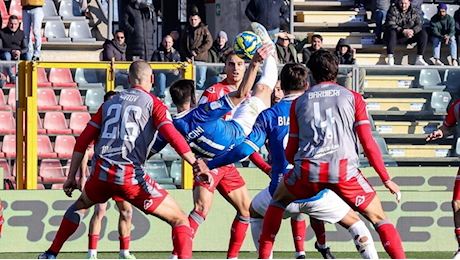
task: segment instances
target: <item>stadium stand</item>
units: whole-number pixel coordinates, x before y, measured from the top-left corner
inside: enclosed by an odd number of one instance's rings
[[[78,85],[79,90],[80,89],[101,88],[103,87],[103,82],[102,84],[98,78],[98,76],[96,70],[91,69],[87,69],[77,68],[75,72],[75,81]]]
[[[86,111],[87,111],[87,107],[83,104],[82,98],[79,90],[75,88],[71,88],[73,89],[63,89],[60,94],[59,105],[61,105],[63,110]]]
[[[52,84],[53,87],[60,87],[58,88],[67,87],[77,87],[77,83],[74,82],[70,69],[60,68],[52,68],[50,71],[49,76],[49,80]]]
[[[59,134],[57,135],[66,134],[71,134],[72,130],[68,127],[66,119],[63,112],[46,112],[45,115],[43,124],[45,129],[48,134]]]
[[[12,112],[10,111],[0,111],[0,134],[15,134],[16,132],[16,125],[14,117]]]
[[[93,43],[97,40],[96,39],[92,37],[90,30],[86,21],[76,21],[71,23],[69,30],[69,36],[72,40],[74,42],[82,42],[86,43],[88,42]]]
[[[91,118],[90,114],[86,112],[73,112],[71,115],[70,120],[69,127],[72,131],[73,134],[81,134],[81,133],[84,129]]]
[[[170,177],[169,176],[166,164],[163,160],[148,160],[145,166],[147,172],[150,176],[153,179],[157,182],[161,184],[172,184],[174,183],[174,179]]]
[[[63,108],[59,105],[58,105],[55,93],[53,89],[49,88],[39,88],[37,92],[37,102],[38,110],[51,111],[57,111],[62,109]],[[10,89],[10,97],[11,95],[11,91],[14,89]]]
[[[71,42],[71,38],[67,36],[66,31],[64,25],[61,21],[47,21],[45,25],[44,34],[44,35],[47,39],[48,42]]]
[[[75,137],[71,135],[59,135],[61,136],[56,136],[55,143],[55,151],[57,154],[59,159],[60,158],[71,158],[76,141]]]
[[[43,9],[44,17],[44,21],[55,20],[61,20],[61,18],[58,14],[54,3],[52,0],[45,0],[44,2]]]
[[[37,75],[37,87],[51,87],[52,85],[51,81],[50,83],[49,81],[44,68],[38,68]]]
[[[47,135],[39,135],[37,138],[37,150],[38,158],[56,158],[57,156],[58,155],[54,152],[49,136]]]
[[[57,182],[61,183],[65,182],[66,178],[61,163],[62,162],[58,159],[43,159],[40,164],[39,175],[40,178],[41,176],[42,182],[48,183],[52,183]]]

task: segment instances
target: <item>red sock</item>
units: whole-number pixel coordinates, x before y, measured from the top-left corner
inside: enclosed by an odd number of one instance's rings
[[[402,246],[402,242],[398,231],[391,222],[387,222],[380,225],[376,224],[377,226],[376,230],[379,234],[380,238],[384,248],[389,255],[393,259],[407,259]]]
[[[323,221],[315,220],[317,219],[310,218],[310,222],[311,226],[315,233],[317,239],[317,243],[320,245],[325,245],[326,243],[326,235],[324,223]]]
[[[195,210],[191,211],[188,218],[189,220],[190,227],[192,231],[192,237],[193,239],[195,235],[200,224],[202,224],[206,218],[202,213]]]
[[[89,239],[88,249],[94,250],[97,249],[98,240],[100,237],[101,236],[97,234],[93,234],[89,233],[88,235]]]
[[[229,250],[228,248],[227,258],[237,258],[242,245],[245,238],[247,229],[248,229],[250,218],[249,216],[245,217],[238,215],[237,215],[234,220],[231,229],[231,236],[229,244]]]
[[[78,224],[73,222],[69,220],[64,216],[58,231],[57,232],[54,240],[49,250],[57,254],[60,250],[65,241],[76,231],[79,225],[79,222]]]
[[[120,243],[120,250],[129,250],[129,248],[131,236],[121,237],[120,235],[119,239]]]
[[[460,228],[456,228],[455,231],[455,235],[456,233],[457,240],[459,247],[460,250]],[[0,225],[0,236],[1,234],[1,223]],[[0,218],[1,220],[1,215]]]
[[[4,222],[3,211],[3,207],[1,201],[0,204],[0,236],[1,238],[2,231],[2,227]]]
[[[191,231],[190,227],[184,225],[180,225],[175,227],[172,229],[172,238],[173,242],[174,250],[173,252],[177,252],[178,258],[181,259],[191,259],[192,255],[192,240],[193,240]]]
[[[295,246],[296,252],[300,252],[305,251],[304,247],[304,243],[306,234],[306,224],[305,220],[298,221],[291,217],[291,227],[294,240],[294,244]]]
[[[281,223],[283,217],[284,209],[276,206],[270,205],[265,214],[263,228],[262,233],[260,238],[259,259],[267,259],[270,257],[276,235],[278,233]]]

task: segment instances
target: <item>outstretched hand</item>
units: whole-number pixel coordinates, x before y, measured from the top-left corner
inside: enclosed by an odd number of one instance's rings
[[[261,47],[257,49],[255,54],[254,55],[252,60],[255,62],[261,62],[274,53],[274,45],[269,43],[264,43]]]
[[[435,140],[441,138],[443,138],[444,134],[442,130],[441,129],[437,129],[426,137],[426,141],[430,141]]]
[[[401,194],[399,186],[394,182],[391,180],[388,181],[384,183],[384,184],[387,189],[389,189],[389,190],[392,194],[396,194],[396,199],[398,202],[399,204],[401,201]]]

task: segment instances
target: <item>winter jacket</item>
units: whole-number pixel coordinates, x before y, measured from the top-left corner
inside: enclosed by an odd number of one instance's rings
[[[455,24],[456,34],[459,35],[460,35],[460,9],[456,11],[454,15]]]
[[[206,25],[201,22],[197,28],[193,28],[189,23],[183,31],[180,40],[180,55],[182,60],[184,61],[188,58],[192,59],[192,51],[194,51],[198,54],[194,58],[195,61],[199,61],[208,62],[208,50],[212,47],[213,41],[212,36],[208,29],[207,25]],[[193,34],[193,39],[192,36],[192,32]]]
[[[296,49],[293,44],[289,44],[288,47],[288,48],[290,52],[290,57],[291,55],[290,61],[285,60],[286,52],[285,48],[277,43],[275,44],[279,62],[281,64],[291,63],[294,62],[294,63],[298,63],[298,57]]]
[[[355,64],[356,61],[355,58],[353,58],[351,51],[351,47],[347,41],[346,39],[341,38],[336,46],[336,49],[335,53],[337,56],[339,60],[339,64]],[[346,53],[344,54],[341,53],[340,49],[342,46],[346,46],[348,49]]]
[[[302,62],[306,65],[307,65],[310,58],[313,53],[317,51],[314,49],[310,46],[311,47],[307,47],[302,50],[302,58],[303,56]],[[325,50],[322,48],[320,48],[320,50]]]
[[[25,37],[25,35],[23,31],[19,29],[15,32],[13,32],[8,28],[10,27],[6,27],[0,30],[0,51],[5,52],[10,52],[13,50],[20,50],[21,54],[27,53],[28,51],[28,43]]]
[[[447,35],[451,37],[451,38],[455,36],[455,22],[453,18],[453,17],[448,14],[444,17],[443,18],[438,14],[437,14],[432,17],[431,22],[431,27],[433,34],[434,37],[443,38],[443,36]]]
[[[404,29],[412,29],[416,35],[418,33],[422,30],[423,23],[420,16],[420,12],[415,8],[412,7],[412,4],[406,12],[403,12],[397,4],[391,6],[386,17],[385,28],[389,29],[397,30],[396,31],[401,34]]]
[[[231,49],[228,45],[227,42],[221,50],[219,46],[219,44],[215,40],[211,48],[208,53],[208,62],[211,63],[225,63],[225,58],[223,55],[225,52]]]
[[[248,4],[245,11],[246,16],[253,22],[257,22],[263,25],[268,30],[273,30],[281,27],[280,25],[287,22],[289,17],[289,11],[283,0],[251,0]]]
[[[132,60],[133,56],[138,56],[142,59],[149,61],[151,61],[154,50],[153,42],[153,38],[157,25],[157,18],[154,10],[153,5],[147,3],[142,0],[133,0],[126,8],[121,24],[122,28],[125,31],[127,48],[126,55],[127,60]]]
[[[181,58],[179,52],[172,47],[170,51],[168,53],[163,45],[159,45],[161,46],[154,52],[153,56],[152,61],[165,62],[180,62],[181,60]]]
[[[111,61],[113,57],[116,61],[126,61],[126,50],[127,48],[126,44],[122,45],[120,45],[114,40],[106,40],[103,45],[103,56],[102,60],[105,61]]]

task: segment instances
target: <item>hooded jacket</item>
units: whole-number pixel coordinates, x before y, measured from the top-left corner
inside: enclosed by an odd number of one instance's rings
[[[127,48],[126,55],[127,60],[132,60],[133,56],[137,56],[147,61],[151,61],[154,50],[153,41],[153,36],[156,30],[157,24],[157,19],[153,5],[146,3],[145,0],[132,0],[130,4],[126,8],[125,13],[121,22],[122,29],[125,31]]]
[[[192,59],[192,51],[196,51],[197,55],[193,60],[198,61],[208,62],[208,50],[212,47],[213,41],[212,36],[207,27],[208,26],[201,22],[195,29],[188,23],[183,31],[180,40],[180,52],[181,58],[184,62],[188,58]],[[193,32],[193,38],[191,37]]]
[[[120,45],[114,40],[106,40],[103,45],[103,56],[102,60],[105,61],[111,61],[113,57],[114,59],[115,57],[115,61],[126,61],[126,51],[127,47],[126,44]]]
[[[422,30],[423,23],[421,19],[419,10],[410,5],[408,10],[404,13],[399,6],[396,4],[391,6],[386,17],[385,28],[390,29],[396,30],[399,34],[405,29],[412,29],[416,35],[418,33]]]
[[[342,38],[337,42],[336,49],[335,53],[337,56],[339,60],[339,64],[355,64],[356,61],[355,58],[353,58],[351,50],[351,47],[346,39]],[[346,53],[344,54],[341,53],[340,49],[342,46],[346,46],[348,48]]]

